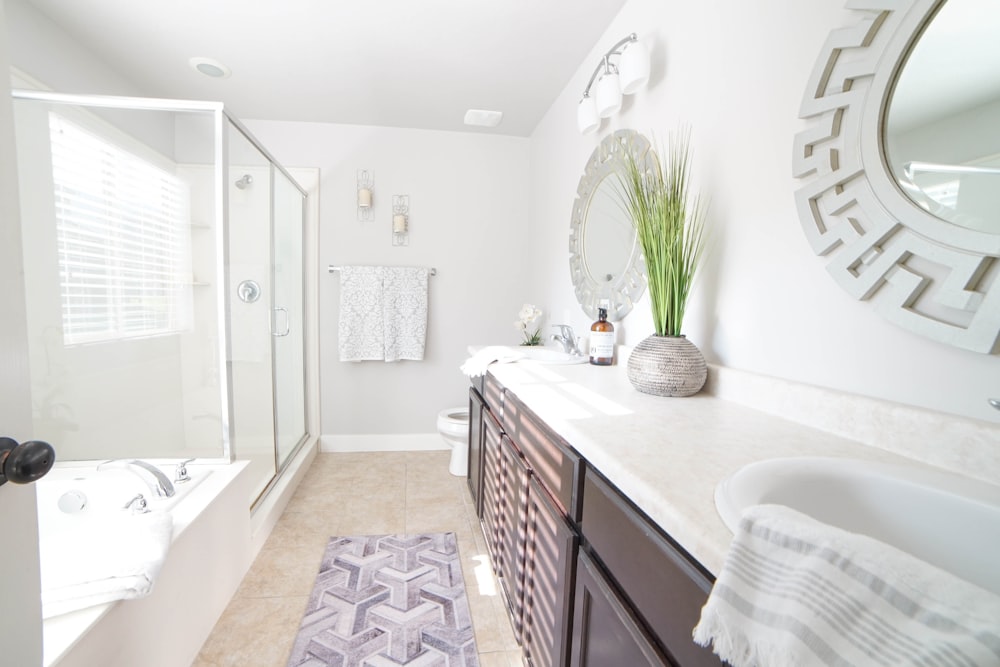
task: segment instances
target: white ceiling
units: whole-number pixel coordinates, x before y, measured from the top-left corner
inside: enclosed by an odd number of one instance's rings
[[[223,101],[239,118],[328,122],[529,135],[596,43],[626,0],[271,0],[26,0],[135,84],[146,96]],[[496,129],[468,128],[462,122],[468,108],[501,110],[505,117]],[[194,56],[216,58],[233,71],[229,79],[212,79],[193,70],[187,62]]]

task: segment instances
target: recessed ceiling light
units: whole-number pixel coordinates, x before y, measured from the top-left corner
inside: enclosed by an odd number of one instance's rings
[[[217,60],[211,58],[201,57],[191,57],[189,61],[190,66],[199,72],[207,76],[214,78],[227,78],[232,75],[229,67]]]
[[[504,114],[500,111],[469,109],[466,113],[464,119],[464,123],[468,125],[490,127],[496,127],[501,121]]]

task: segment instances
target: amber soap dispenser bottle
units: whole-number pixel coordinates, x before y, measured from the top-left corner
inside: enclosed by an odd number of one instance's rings
[[[598,319],[591,327],[589,344],[590,364],[609,366],[613,364],[615,341],[614,325],[607,321],[607,310],[603,308],[598,308]]]

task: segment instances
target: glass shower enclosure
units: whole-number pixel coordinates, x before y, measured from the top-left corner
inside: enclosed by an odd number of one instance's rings
[[[59,461],[120,458],[248,460],[254,482],[251,506],[264,496],[295,452],[307,441],[304,329],[303,241],[306,192],[220,103],[55,94],[35,91],[13,91],[22,223],[34,434],[53,443]]]

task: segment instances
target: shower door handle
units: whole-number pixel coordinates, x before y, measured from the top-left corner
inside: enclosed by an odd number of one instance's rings
[[[290,320],[287,308],[275,306],[273,310],[275,314],[275,325],[272,331],[272,335],[276,337],[283,337],[289,335],[290,331]],[[284,313],[284,327],[283,331],[278,331],[276,326],[277,322],[277,318],[276,316],[278,312]]]

